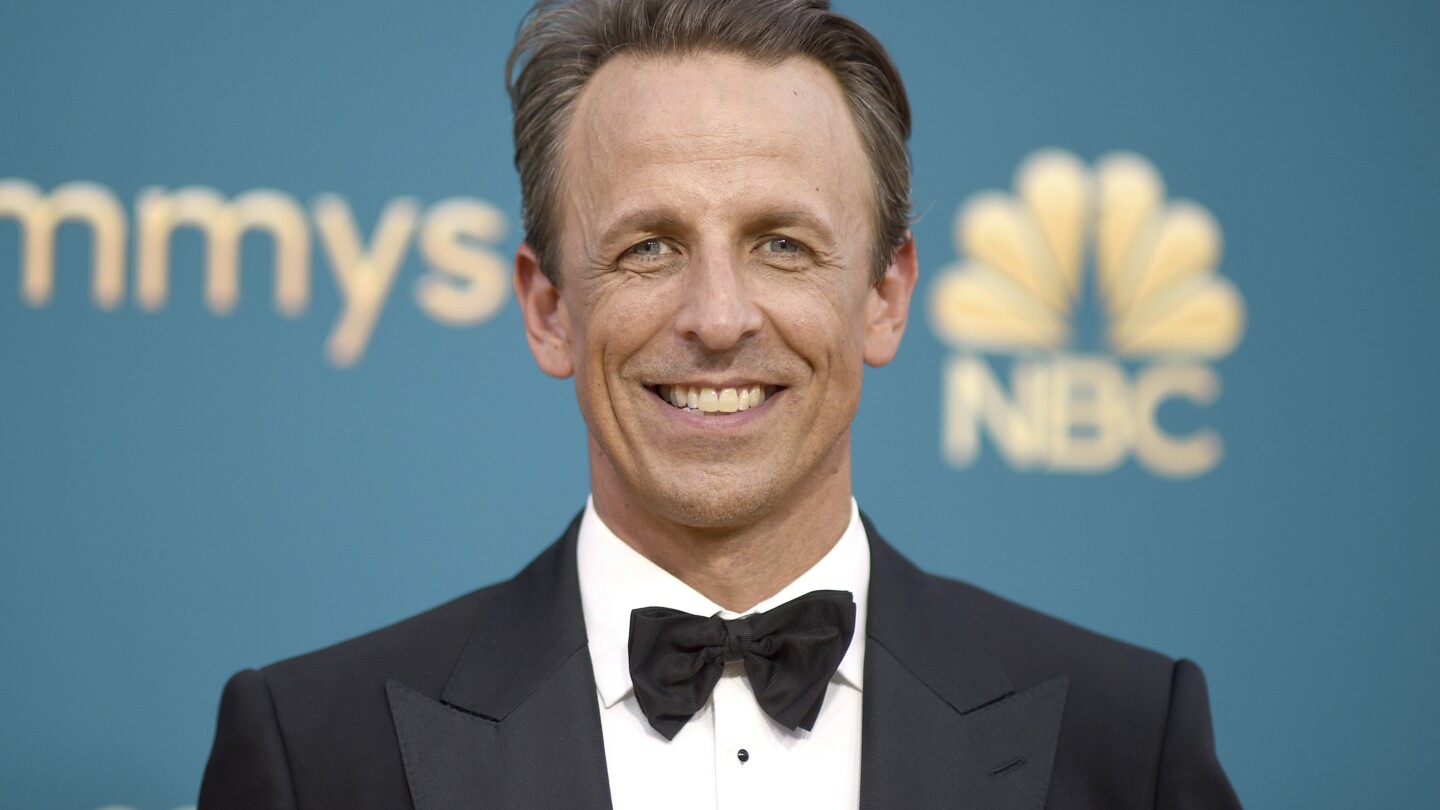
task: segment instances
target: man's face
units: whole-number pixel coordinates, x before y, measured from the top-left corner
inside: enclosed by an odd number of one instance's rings
[[[553,312],[528,300],[536,288],[550,289],[521,258],[516,275],[532,346],[543,369],[558,376],[574,373],[578,399],[592,439],[592,489],[625,497],[629,508],[687,526],[723,528],[746,525],[782,508],[797,508],[826,487],[849,486],[849,427],[859,403],[864,363],[888,363],[898,344],[913,278],[913,249],[907,247],[909,282],[871,285],[872,191],[869,165],[836,79],[818,63],[797,59],[766,67],[729,55],[644,59],[621,55],[597,71],[578,100],[564,152],[560,256],[564,257]]]

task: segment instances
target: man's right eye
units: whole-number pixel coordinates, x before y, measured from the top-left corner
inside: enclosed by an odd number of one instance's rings
[[[632,247],[628,252],[633,255],[642,256],[658,256],[673,252],[669,245],[660,239],[647,239]]]

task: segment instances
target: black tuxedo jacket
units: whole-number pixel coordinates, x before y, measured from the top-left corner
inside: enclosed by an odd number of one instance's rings
[[[600,720],[580,601],[575,555],[578,517],[562,538],[510,582],[486,588],[390,627],[321,651],[234,676],[223,693],[216,738],[200,793],[199,810],[543,808],[549,810],[611,807]],[[885,543],[867,520],[872,558],[862,712],[861,806],[867,810],[942,808],[1000,810],[1240,807],[1214,753],[1206,687],[1199,668],[1093,634],[955,581],[924,574]]]

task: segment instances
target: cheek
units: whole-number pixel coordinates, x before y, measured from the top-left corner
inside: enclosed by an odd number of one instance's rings
[[[767,298],[770,321],[787,345],[818,367],[842,366],[832,370],[832,374],[845,374],[849,366],[863,363],[866,307],[864,296],[849,295],[850,291],[834,285],[799,285],[795,289],[771,291]]]
[[[574,319],[577,342],[574,349],[578,375],[586,375],[586,389],[593,391],[603,388],[607,378],[623,372],[626,362],[641,355],[671,331],[673,313],[665,285],[641,280],[618,281],[607,288],[596,289],[584,296],[583,315]]]
[[[581,286],[573,282],[564,289],[565,302],[569,316],[570,344],[569,348],[574,369],[574,383],[578,401],[588,420],[591,401],[595,395],[603,390],[603,372],[596,361],[602,356],[606,338],[603,327],[603,321],[595,318],[596,312],[583,295],[577,294],[576,288]]]

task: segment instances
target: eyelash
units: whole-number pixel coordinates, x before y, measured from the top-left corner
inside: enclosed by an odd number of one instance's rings
[[[678,253],[676,249],[665,240],[657,237],[644,239],[628,248],[624,253],[624,257],[642,260],[658,260],[669,254]],[[809,253],[809,249],[800,241],[792,237],[784,236],[768,236],[759,241],[762,247],[778,242],[784,242],[793,247],[792,251],[771,251],[771,255],[780,256],[796,257]],[[668,249],[669,253],[651,254],[643,254],[638,251],[652,244]]]

